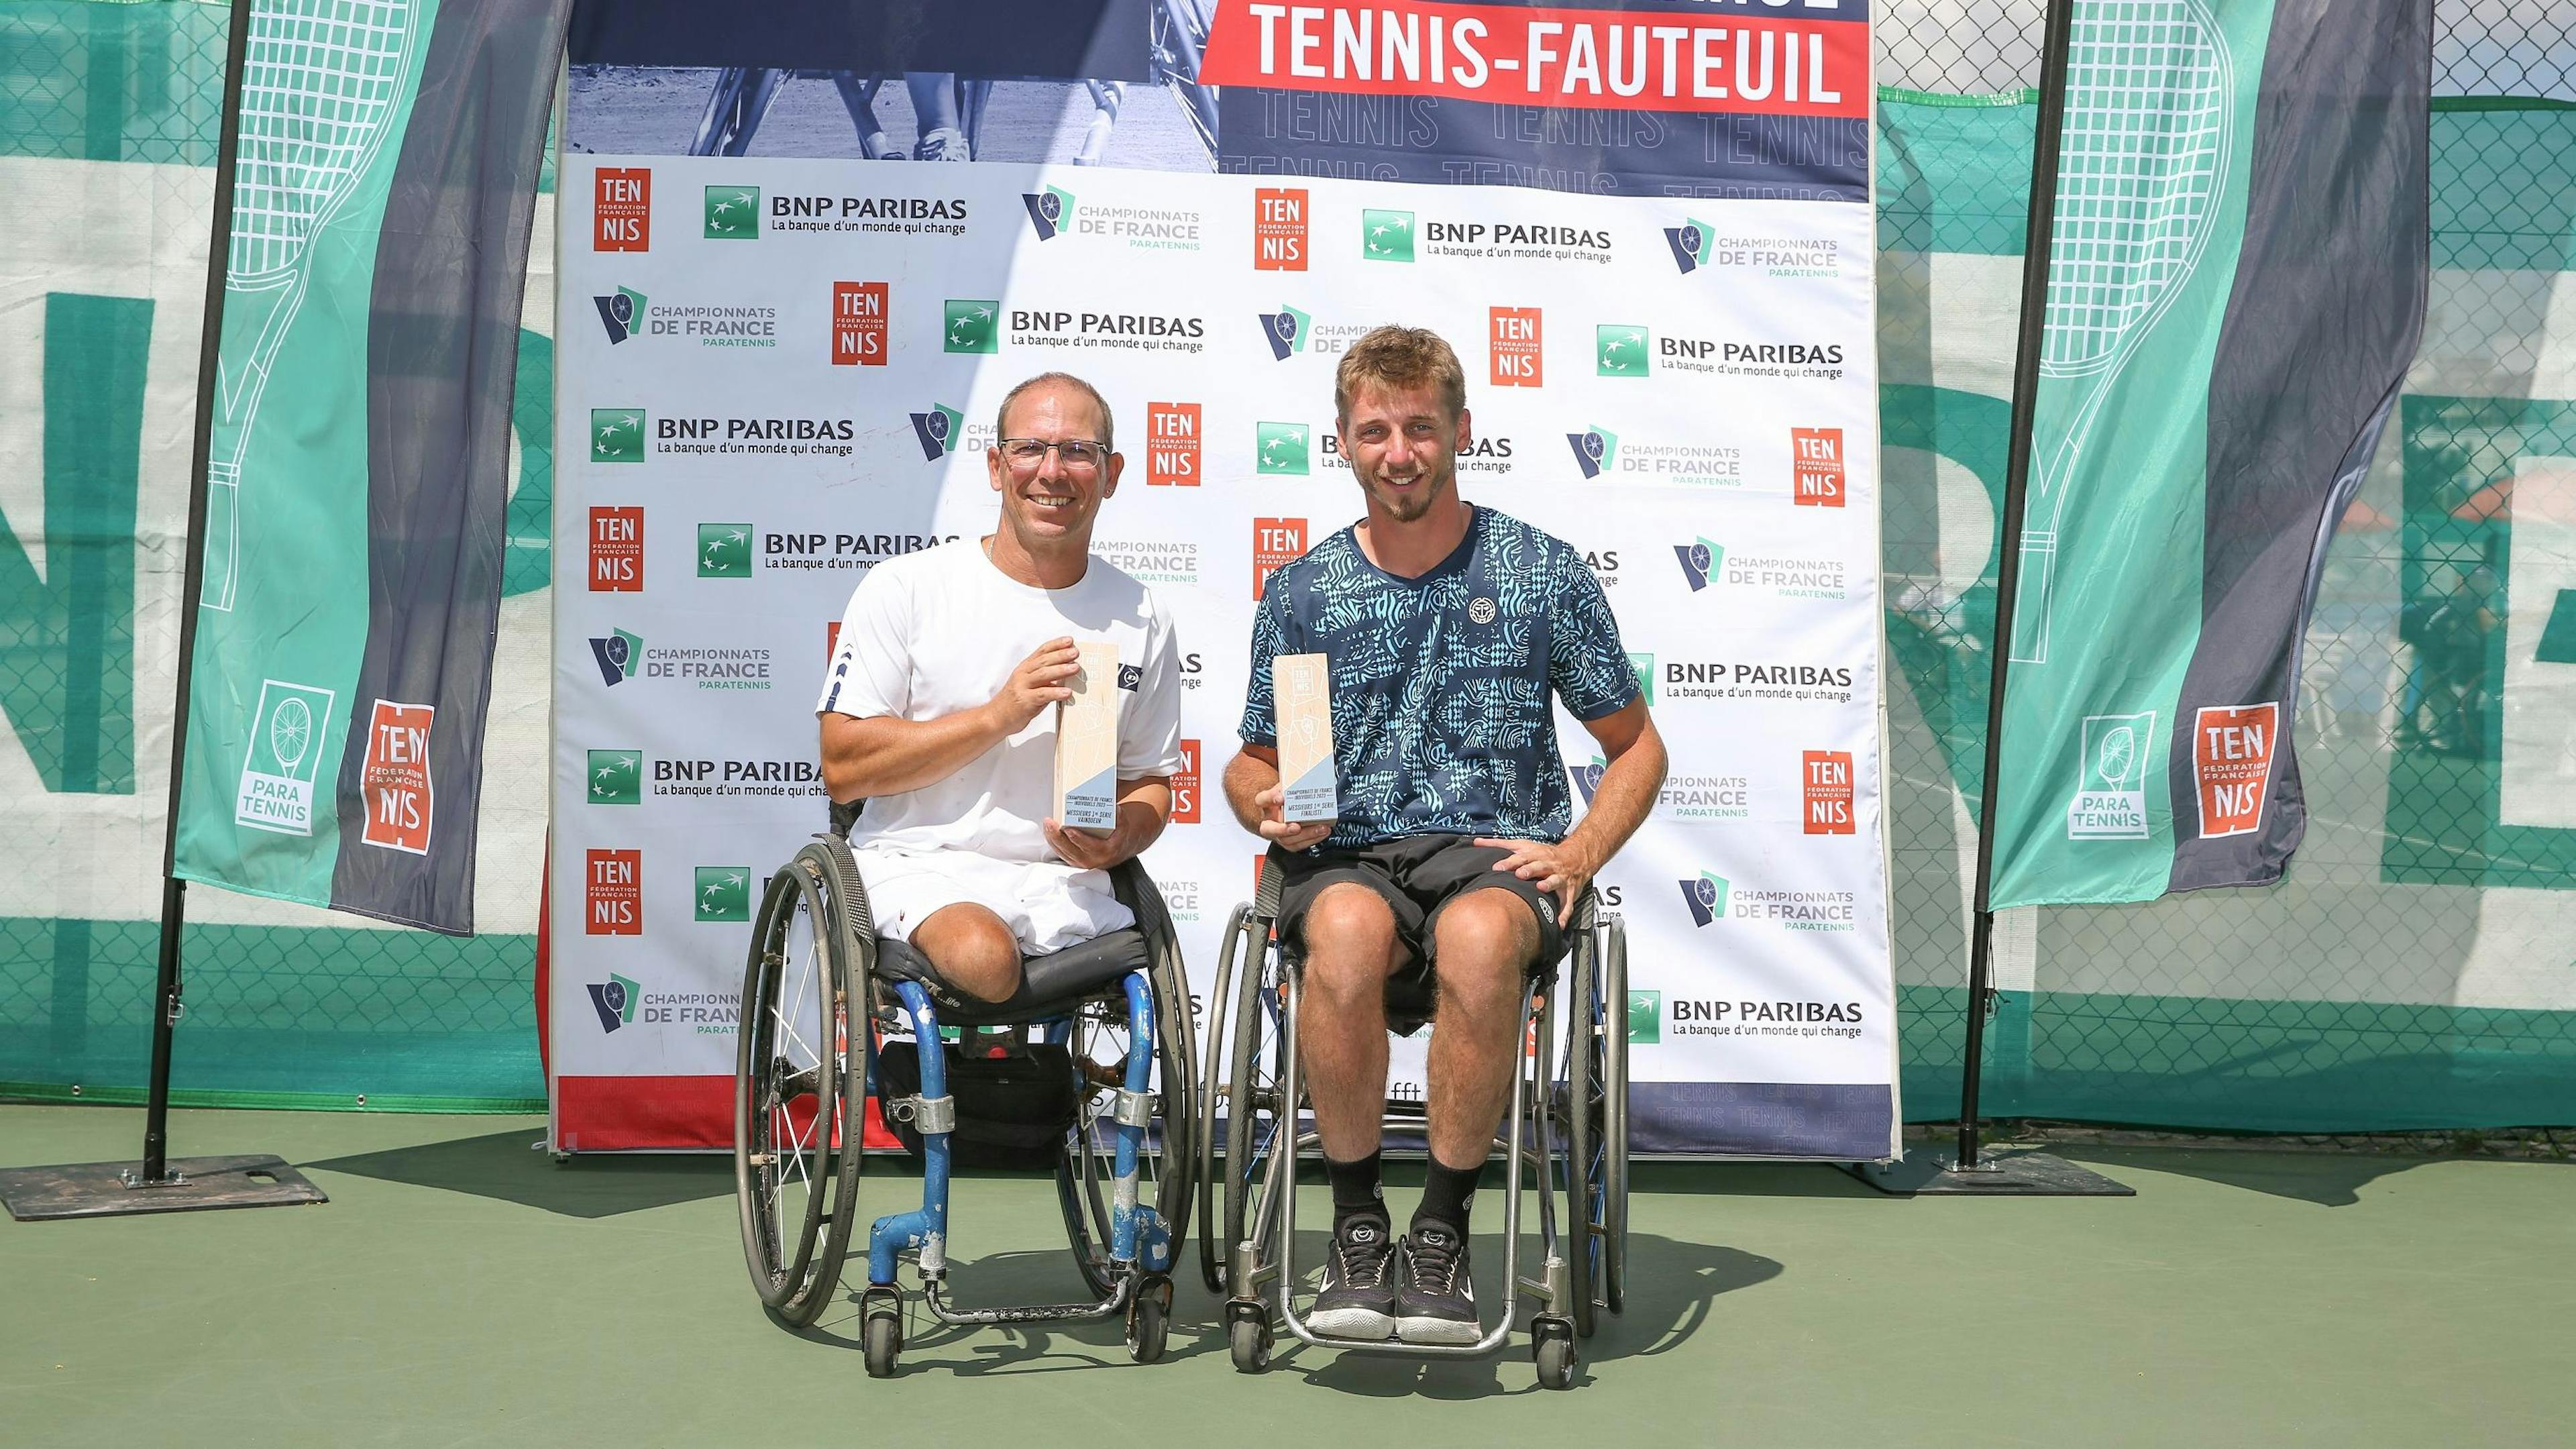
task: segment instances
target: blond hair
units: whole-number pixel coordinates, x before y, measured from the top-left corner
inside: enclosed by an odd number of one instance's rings
[[[1374,384],[1394,391],[1436,384],[1454,419],[1465,408],[1465,381],[1463,369],[1453,349],[1439,335],[1427,329],[1390,325],[1371,330],[1349,348],[1336,368],[1335,397],[1337,423],[1347,424],[1352,399],[1363,385]]]

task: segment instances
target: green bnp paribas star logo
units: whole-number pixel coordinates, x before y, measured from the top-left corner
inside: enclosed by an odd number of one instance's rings
[[[998,351],[998,300],[949,299],[944,302],[944,352],[951,353],[994,354]]]
[[[1363,212],[1363,255],[1370,260],[1410,263],[1415,260],[1415,214],[1409,211],[1369,209]]]
[[[1655,656],[1651,653],[1627,652],[1627,658],[1637,678],[1643,699],[1651,706],[1655,700],[1654,680],[1655,668]]]
[[[1601,325],[1596,328],[1598,375],[1605,377],[1645,377],[1649,371],[1649,330],[1643,326],[1623,325]]]
[[[593,749],[587,752],[586,799],[592,805],[640,805],[641,765],[641,750]]]
[[[1660,1026],[1662,1015],[1662,998],[1659,990],[1631,990],[1626,993],[1626,1038],[1630,1044],[1658,1044],[1660,1040]]]
[[[1256,472],[1265,475],[1306,475],[1310,467],[1311,429],[1303,423],[1260,422],[1257,428],[1257,449]]]
[[[749,918],[749,868],[742,866],[700,866],[695,869],[695,920],[701,922],[747,922]]]
[[[752,577],[752,564],[749,539],[752,525],[741,523],[701,523],[698,527],[698,576],[702,578],[725,579],[742,579]]]
[[[760,190],[755,187],[722,185],[705,186],[704,236],[710,239],[756,239],[759,234]]]
[[[645,410],[628,408],[592,408],[590,415],[591,461],[595,463],[640,463],[645,459],[647,416]]]

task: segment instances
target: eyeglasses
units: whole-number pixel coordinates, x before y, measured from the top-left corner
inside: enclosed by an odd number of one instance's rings
[[[1056,441],[1033,438],[1003,438],[998,441],[998,448],[1016,471],[1033,472],[1040,468],[1049,452],[1054,451],[1065,469],[1070,472],[1085,473],[1097,470],[1108,453],[1107,444],[1093,440],[1075,439]]]

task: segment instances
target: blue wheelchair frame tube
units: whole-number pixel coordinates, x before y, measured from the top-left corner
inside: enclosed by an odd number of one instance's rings
[[[869,1244],[869,1278],[872,1286],[890,1286],[895,1283],[897,1254],[934,1239],[944,1242],[950,1173],[950,1133],[923,1133],[924,1163],[922,1207],[878,1219],[872,1227]],[[922,1099],[947,1097],[944,1048],[934,1007],[926,991],[914,981],[897,981],[894,986],[913,1025]]]

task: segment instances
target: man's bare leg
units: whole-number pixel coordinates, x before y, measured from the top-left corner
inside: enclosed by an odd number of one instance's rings
[[[1019,945],[1008,926],[990,908],[962,901],[937,910],[915,927],[908,940],[930,960],[943,978],[958,989],[985,1002],[1004,1002],[1018,990],[1021,977]]]
[[[1513,1072],[1520,1066],[1524,972],[1539,943],[1538,924],[1528,903],[1509,889],[1485,888],[1454,898],[1438,916],[1434,959],[1439,989],[1439,1016],[1429,1049],[1429,1147],[1434,1164],[1465,1172],[1482,1169],[1509,1098]]]
[[[1329,885],[1307,909],[1302,928],[1305,950],[1298,1026],[1303,1070],[1327,1160],[1354,1163],[1378,1152],[1388,1064],[1384,992],[1400,950],[1392,911],[1381,897],[1365,886],[1344,882]]]

